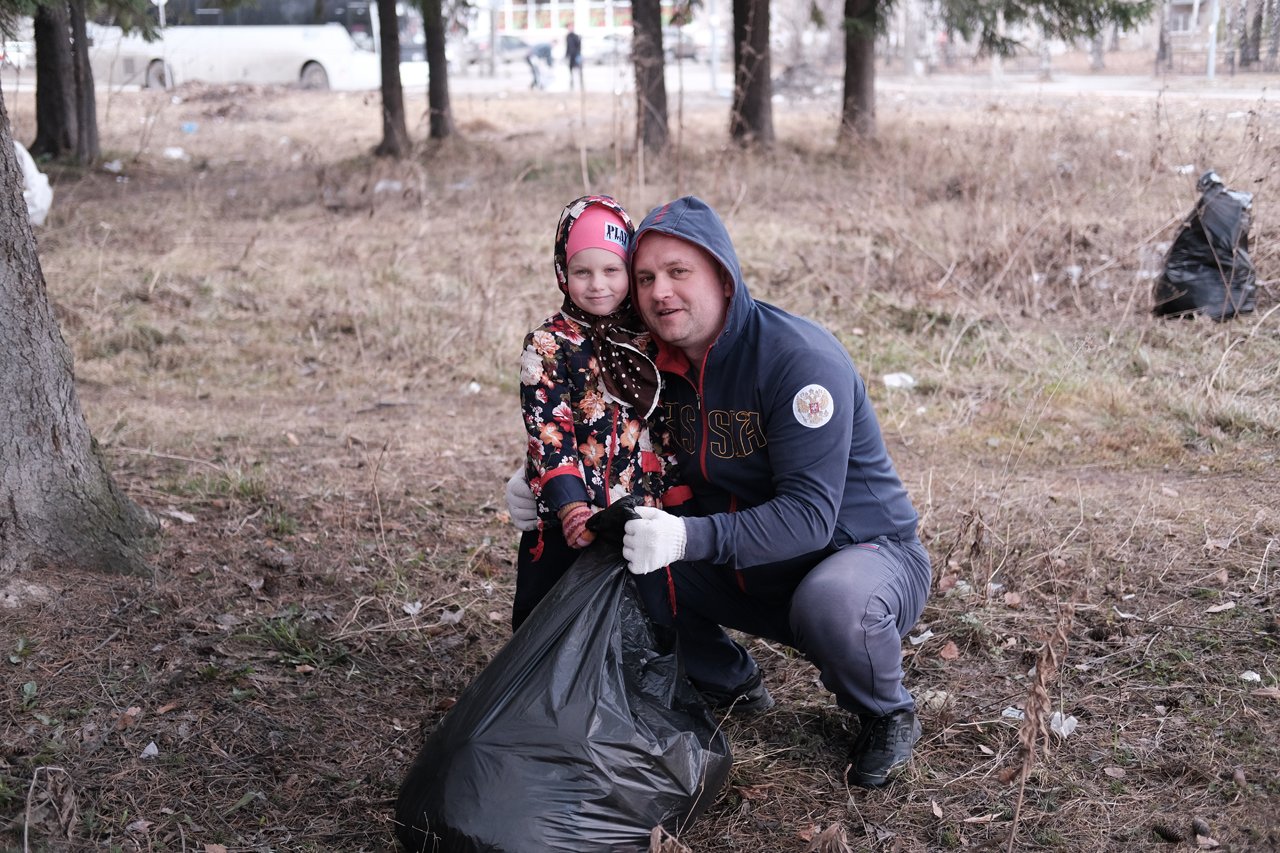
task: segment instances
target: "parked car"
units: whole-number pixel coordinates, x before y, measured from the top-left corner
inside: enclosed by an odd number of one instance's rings
[[[582,40],[582,56],[585,64],[620,64],[629,62],[631,58],[632,42],[630,34],[618,33],[610,33],[600,36],[584,36]]]
[[[702,48],[695,40],[694,36],[687,28],[665,27],[663,31],[663,47],[666,60],[683,60],[698,61],[704,52]]]
[[[495,60],[500,63],[524,62],[532,47],[525,39],[507,34],[497,35]],[[469,65],[488,62],[491,45],[490,39],[486,34],[466,41],[464,52],[464,64]]]

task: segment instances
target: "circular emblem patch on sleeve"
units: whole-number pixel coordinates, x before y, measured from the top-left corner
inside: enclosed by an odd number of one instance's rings
[[[834,412],[834,401],[830,393],[822,385],[810,384],[799,391],[796,395],[793,402],[793,410],[797,421],[805,427],[818,428],[829,422]]]

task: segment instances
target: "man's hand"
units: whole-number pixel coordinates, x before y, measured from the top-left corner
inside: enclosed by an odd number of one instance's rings
[[[538,519],[536,501],[526,480],[523,466],[515,472],[506,485],[506,499],[507,507],[513,526],[524,533],[538,528]]]
[[[626,522],[622,553],[631,572],[638,575],[647,574],[683,558],[686,544],[686,534],[684,521],[658,508],[641,506],[635,509],[638,518]]]

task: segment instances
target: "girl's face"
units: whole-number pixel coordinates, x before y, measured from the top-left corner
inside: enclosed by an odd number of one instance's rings
[[[615,311],[627,297],[629,288],[629,277],[626,263],[616,254],[606,249],[593,247],[580,250],[569,259],[567,266],[567,289],[569,297],[578,308],[592,315],[603,316]]]

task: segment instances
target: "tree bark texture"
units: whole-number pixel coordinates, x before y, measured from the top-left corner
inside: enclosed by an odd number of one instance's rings
[[[874,44],[877,19],[876,0],[845,0],[844,17],[845,41],[845,67],[843,101],[839,137],[842,141],[872,138],[876,133],[874,84],[875,78]]]
[[[734,88],[730,119],[730,136],[735,142],[769,147],[773,144],[775,137],[772,119],[772,96],[770,42],[769,0],[733,0],[734,61]]]
[[[662,45],[661,13],[659,0],[632,0],[633,24],[633,56],[637,102],[637,137],[647,151],[656,152],[663,150],[668,142],[668,115],[665,82],[665,66]]]
[[[37,6],[34,17],[33,35],[36,51],[36,138],[28,148],[33,157],[58,159],[73,153],[75,149],[76,129],[75,83],[71,50],[69,13],[66,3],[55,3]]]
[[[428,67],[429,138],[438,140],[453,136],[455,132],[448,82],[448,64],[446,50],[446,28],[442,0],[422,0],[422,6]]]
[[[73,0],[70,4],[70,17],[72,40],[72,59],[76,107],[76,136],[75,159],[78,164],[87,165],[96,162],[100,157],[100,148],[96,118],[96,101],[92,71],[89,58],[89,45],[86,27],[86,0]]]
[[[13,145],[7,111],[0,94],[0,275],[0,398],[5,401],[0,410],[0,576],[20,569],[53,566],[120,572],[145,572],[140,546],[151,526],[149,518],[120,492],[108,474],[90,434],[75,391],[70,350],[62,338],[49,300],[21,190],[21,175]]]
[[[379,24],[382,116],[383,139],[374,150],[375,155],[400,159],[408,153],[410,144],[406,123],[403,91],[399,67],[400,53],[398,19],[396,12],[396,0],[377,0]]]

